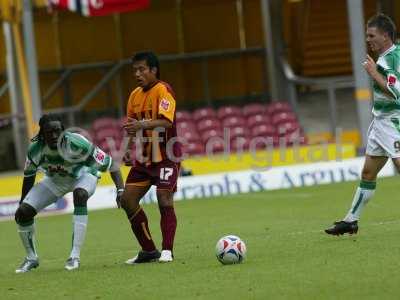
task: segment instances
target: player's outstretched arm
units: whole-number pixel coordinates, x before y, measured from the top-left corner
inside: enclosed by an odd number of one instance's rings
[[[34,176],[30,176],[24,177],[22,187],[22,191],[20,200],[19,204],[21,204],[25,197],[31,189],[33,186],[35,182],[36,175],[32,175]]]
[[[112,164],[110,168],[110,175],[116,187],[117,191],[117,195],[116,200],[118,208],[122,207],[121,206],[120,204],[121,202],[121,198],[124,191],[124,184],[120,170],[120,169],[113,160]]]

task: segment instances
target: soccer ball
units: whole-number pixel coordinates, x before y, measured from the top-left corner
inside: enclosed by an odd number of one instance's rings
[[[231,235],[222,237],[217,243],[216,246],[216,256],[219,261],[223,264],[236,264],[240,263],[245,259],[246,253],[246,246],[244,242],[237,236]]]

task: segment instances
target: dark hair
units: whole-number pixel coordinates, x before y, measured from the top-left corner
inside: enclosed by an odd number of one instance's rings
[[[131,62],[134,63],[138,61],[146,61],[147,65],[151,68],[155,67],[156,69],[157,67],[157,71],[156,75],[157,79],[160,79],[160,70],[158,57],[153,52],[149,51],[144,51],[142,52],[138,52],[134,54],[131,58]]]
[[[370,18],[367,23],[367,27],[375,27],[383,32],[388,34],[388,35],[392,41],[393,42],[395,42],[396,36],[396,27],[394,23],[390,17],[382,13],[379,13]]]
[[[62,130],[64,130],[64,126],[60,118],[59,119],[56,115],[52,115],[46,114],[42,116],[39,121],[39,126],[40,128],[38,134],[31,139],[31,141],[37,141],[44,142],[44,138],[43,131],[44,127],[49,123],[55,121],[57,121],[61,123]]]

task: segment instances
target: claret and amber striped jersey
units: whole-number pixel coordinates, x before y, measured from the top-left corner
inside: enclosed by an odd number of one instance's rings
[[[146,139],[142,144],[142,153],[143,157],[147,163],[154,162],[159,162],[166,159],[176,158],[181,156],[181,150],[180,145],[177,141],[177,136],[175,116],[176,103],[174,93],[171,87],[163,81],[159,81],[148,90],[144,90],[140,87],[136,88],[130,95],[127,106],[127,117],[139,120],[153,120],[165,118],[172,123],[172,127],[161,131],[157,130],[145,130],[143,135]]]

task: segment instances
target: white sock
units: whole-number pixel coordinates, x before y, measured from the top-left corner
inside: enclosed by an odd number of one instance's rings
[[[86,232],[88,220],[87,210],[86,209],[86,214],[74,214],[73,217],[73,229],[72,244],[72,248],[71,252],[70,257],[77,258],[81,257],[80,256],[80,251],[85,239]]]
[[[35,234],[34,222],[33,224],[26,226],[18,225],[18,232],[20,236],[22,242],[27,254],[27,258],[32,260],[36,260],[38,257],[36,252],[35,241],[35,237],[34,232]]]
[[[357,189],[353,199],[352,206],[343,220],[347,222],[359,221],[360,215],[364,207],[368,202],[375,192],[376,183],[374,182],[370,182],[361,180],[359,187]]]

